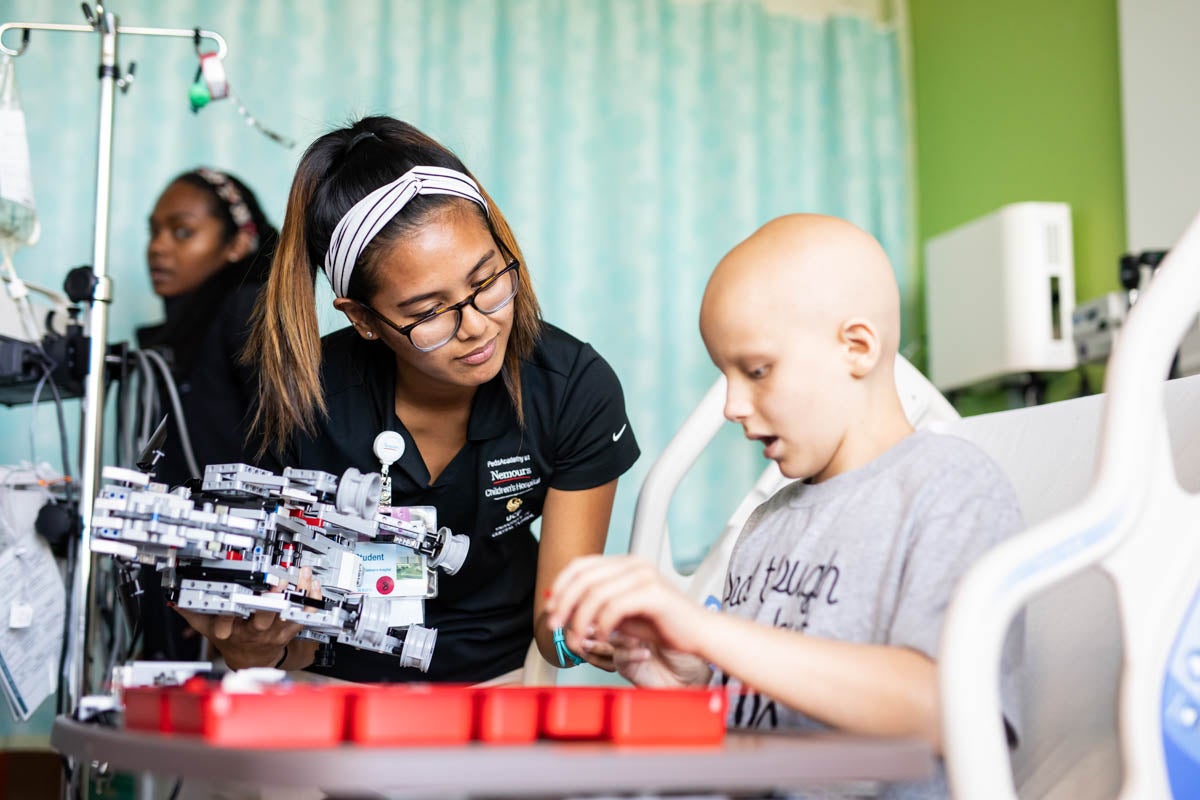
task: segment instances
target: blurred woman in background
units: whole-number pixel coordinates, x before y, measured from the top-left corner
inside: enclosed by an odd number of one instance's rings
[[[171,416],[162,459],[155,468],[156,480],[174,486],[198,476],[206,464],[239,462],[253,463],[256,448],[247,445],[250,411],[257,385],[253,371],[237,359],[249,333],[251,313],[260,290],[266,281],[278,233],[266,218],[254,193],[235,176],[209,168],[200,168],[176,176],[160,195],[149,218],[148,266],[154,292],[164,299],[165,322],[137,330],[138,346],[161,355],[174,382],[180,413],[175,413],[166,382],[159,373],[159,407]],[[143,574],[144,657],[173,660],[196,657],[200,640],[163,602],[157,574]]]

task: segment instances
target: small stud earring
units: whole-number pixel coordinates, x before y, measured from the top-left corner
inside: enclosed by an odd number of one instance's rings
[[[365,334],[366,338],[370,339],[374,338],[374,333],[369,331],[368,330]]]

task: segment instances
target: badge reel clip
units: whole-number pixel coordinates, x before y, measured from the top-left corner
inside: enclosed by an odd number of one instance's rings
[[[402,456],[406,447],[404,439],[398,432],[389,430],[380,433],[375,439],[373,445],[373,450],[381,465],[382,486],[379,500],[380,512],[386,514],[390,511],[392,500],[392,484],[389,472],[391,465],[397,462]]]

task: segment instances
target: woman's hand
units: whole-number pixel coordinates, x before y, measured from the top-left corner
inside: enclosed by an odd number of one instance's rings
[[[577,655],[593,666],[608,672],[617,671],[617,666],[614,660],[615,652],[613,645],[607,642],[585,638],[581,641],[579,650],[571,649]]]
[[[548,663],[559,666],[553,628],[546,625],[545,601],[558,574],[572,560],[584,555],[601,553],[604,548],[617,481],[613,481],[592,489],[573,491],[549,489],[545,500],[538,552],[537,573],[534,602],[534,630],[539,650]],[[606,671],[614,671],[612,648],[606,640],[597,639],[587,643],[577,640],[568,645],[572,652],[590,664]]]
[[[221,653],[228,667],[235,670],[250,667],[274,667],[284,655],[285,648],[303,627],[297,623],[280,620],[276,612],[256,611],[247,619],[226,615],[205,615],[176,608],[177,612],[196,630],[207,638]],[[319,582],[312,577],[311,568],[305,567],[300,570],[297,588],[316,600],[322,597]],[[271,592],[282,592],[286,588],[282,584],[274,588]]]

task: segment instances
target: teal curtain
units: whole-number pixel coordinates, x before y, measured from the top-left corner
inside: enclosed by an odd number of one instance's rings
[[[352,4],[335,0],[125,0],[108,4],[126,25],[212,28],[227,37],[229,82],[252,115],[301,143],[287,151],[249,128],[229,100],[191,114],[186,95],[197,65],[191,41],[123,37],[120,60],[137,62],[136,83],[118,99],[112,198],[113,340],[128,339],[135,326],[156,320],[161,312],[145,271],[146,218],[159,191],[174,174],[202,163],[241,174],[279,222],[296,160],[308,142],[330,127],[363,113],[384,112],[409,120],[456,150],[499,202],[516,230],[548,320],[593,343],[620,374],[643,458],[622,482],[608,548],[625,549],[637,487],[662,447],[716,376],[697,333],[698,305],[708,274],[725,251],[775,215],[801,210],[847,217],[876,235],[894,260],[909,322],[915,296],[907,102],[899,34],[894,27],[848,11],[814,15],[821,2],[698,0],[358,0]],[[67,268],[90,261],[95,161],[97,40],[80,34],[36,33],[16,72],[27,120],[43,237],[36,247],[20,252],[17,266],[25,279],[58,287]],[[729,425],[685,485],[672,510],[673,537],[682,560],[698,559],[765,462]],[[0,0],[0,21],[82,22],[75,0]],[[28,409],[0,411],[0,464],[29,457]],[[58,462],[52,413],[43,407],[37,423],[38,457]],[[325,328],[341,325],[325,294]]]

